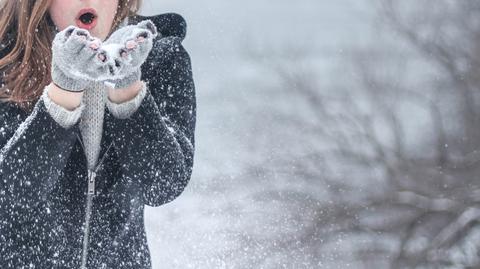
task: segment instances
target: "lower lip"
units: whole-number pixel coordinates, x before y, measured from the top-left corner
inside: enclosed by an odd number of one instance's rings
[[[77,26],[83,29],[89,30],[94,28],[96,26],[97,22],[97,18],[94,18],[90,24],[85,24],[79,19],[76,20],[76,22]]]

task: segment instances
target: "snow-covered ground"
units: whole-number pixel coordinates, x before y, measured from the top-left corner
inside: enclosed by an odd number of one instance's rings
[[[250,58],[245,56],[247,49],[269,48],[273,50],[290,47],[308,50],[324,84],[343,79],[342,74],[333,72],[347,47],[366,44],[376,36],[371,30],[373,1],[361,0],[303,0],[294,2],[290,0],[206,0],[202,1],[170,0],[158,1],[146,0],[142,14],[149,15],[175,11],[184,16],[188,24],[188,32],[184,45],[191,55],[197,94],[197,110],[196,151],[194,173],[191,182],[181,197],[166,205],[156,208],[147,208],[145,212],[147,230],[154,268],[308,268],[321,267],[342,268],[335,260],[334,246],[329,257],[322,257],[324,262],[314,264],[322,255],[314,250],[312,245],[276,245],[276,238],[294,237],[302,228],[302,218],[309,224],[308,207],[300,207],[304,212],[291,213],[286,207],[294,207],[297,200],[285,203],[251,197],[256,191],[282,188],[277,181],[268,175],[261,180],[242,177],[246,169],[274,154],[286,154],[289,147],[302,141],[279,141],[274,134],[258,137],[252,128],[271,128],[270,123],[261,114],[278,103],[272,103],[275,87],[269,92],[265,91],[272,82],[271,77]],[[329,193],[317,191],[317,195],[327,197]]]

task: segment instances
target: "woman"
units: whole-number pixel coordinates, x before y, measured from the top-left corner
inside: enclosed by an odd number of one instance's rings
[[[88,1],[74,0],[0,0],[0,88],[3,99],[0,108],[0,268],[151,268],[151,261],[144,226],[143,211],[144,205],[157,206],[170,202],[181,194],[190,179],[193,165],[196,100],[189,56],[181,44],[186,32],[186,23],[180,15],[170,13],[147,18],[135,14],[140,5],[139,1],[131,0]]]

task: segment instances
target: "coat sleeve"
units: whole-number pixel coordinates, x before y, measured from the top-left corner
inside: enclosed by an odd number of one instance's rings
[[[119,156],[124,178],[131,181],[138,186],[141,191],[144,204],[155,207],[170,202],[181,194],[189,181],[192,173],[194,154],[194,138],[196,115],[196,104],[195,89],[192,74],[190,57],[178,37],[166,37],[156,41],[147,62],[142,67],[142,78],[149,83],[144,84],[146,93],[138,109],[125,119],[113,117],[110,123],[114,136],[114,145]]]
[[[35,105],[32,112],[28,114],[13,104],[6,102],[0,103],[0,221],[10,220],[18,223],[36,208],[40,203],[44,202],[57,181],[70,155],[76,136],[76,126],[69,128],[64,128],[54,120],[48,112],[41,97]]]

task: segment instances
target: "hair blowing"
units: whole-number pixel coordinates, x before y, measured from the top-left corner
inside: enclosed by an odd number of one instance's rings
[[[13,102],[24,110],[29,111],[38,100],[46,86],[51,82],[50,65],[52,56],[51,47],[56,31],[54,24],[49,15],[48,9],[52,0],[0,0],[0,77],[3,83],[0,87],[0,97],[1,101]],[[136,14],[140,7],[142,0],[119,0],[117,12],[112,27],[112,31],[127,17]],[[7,52],[3,57],[2,49]]]

